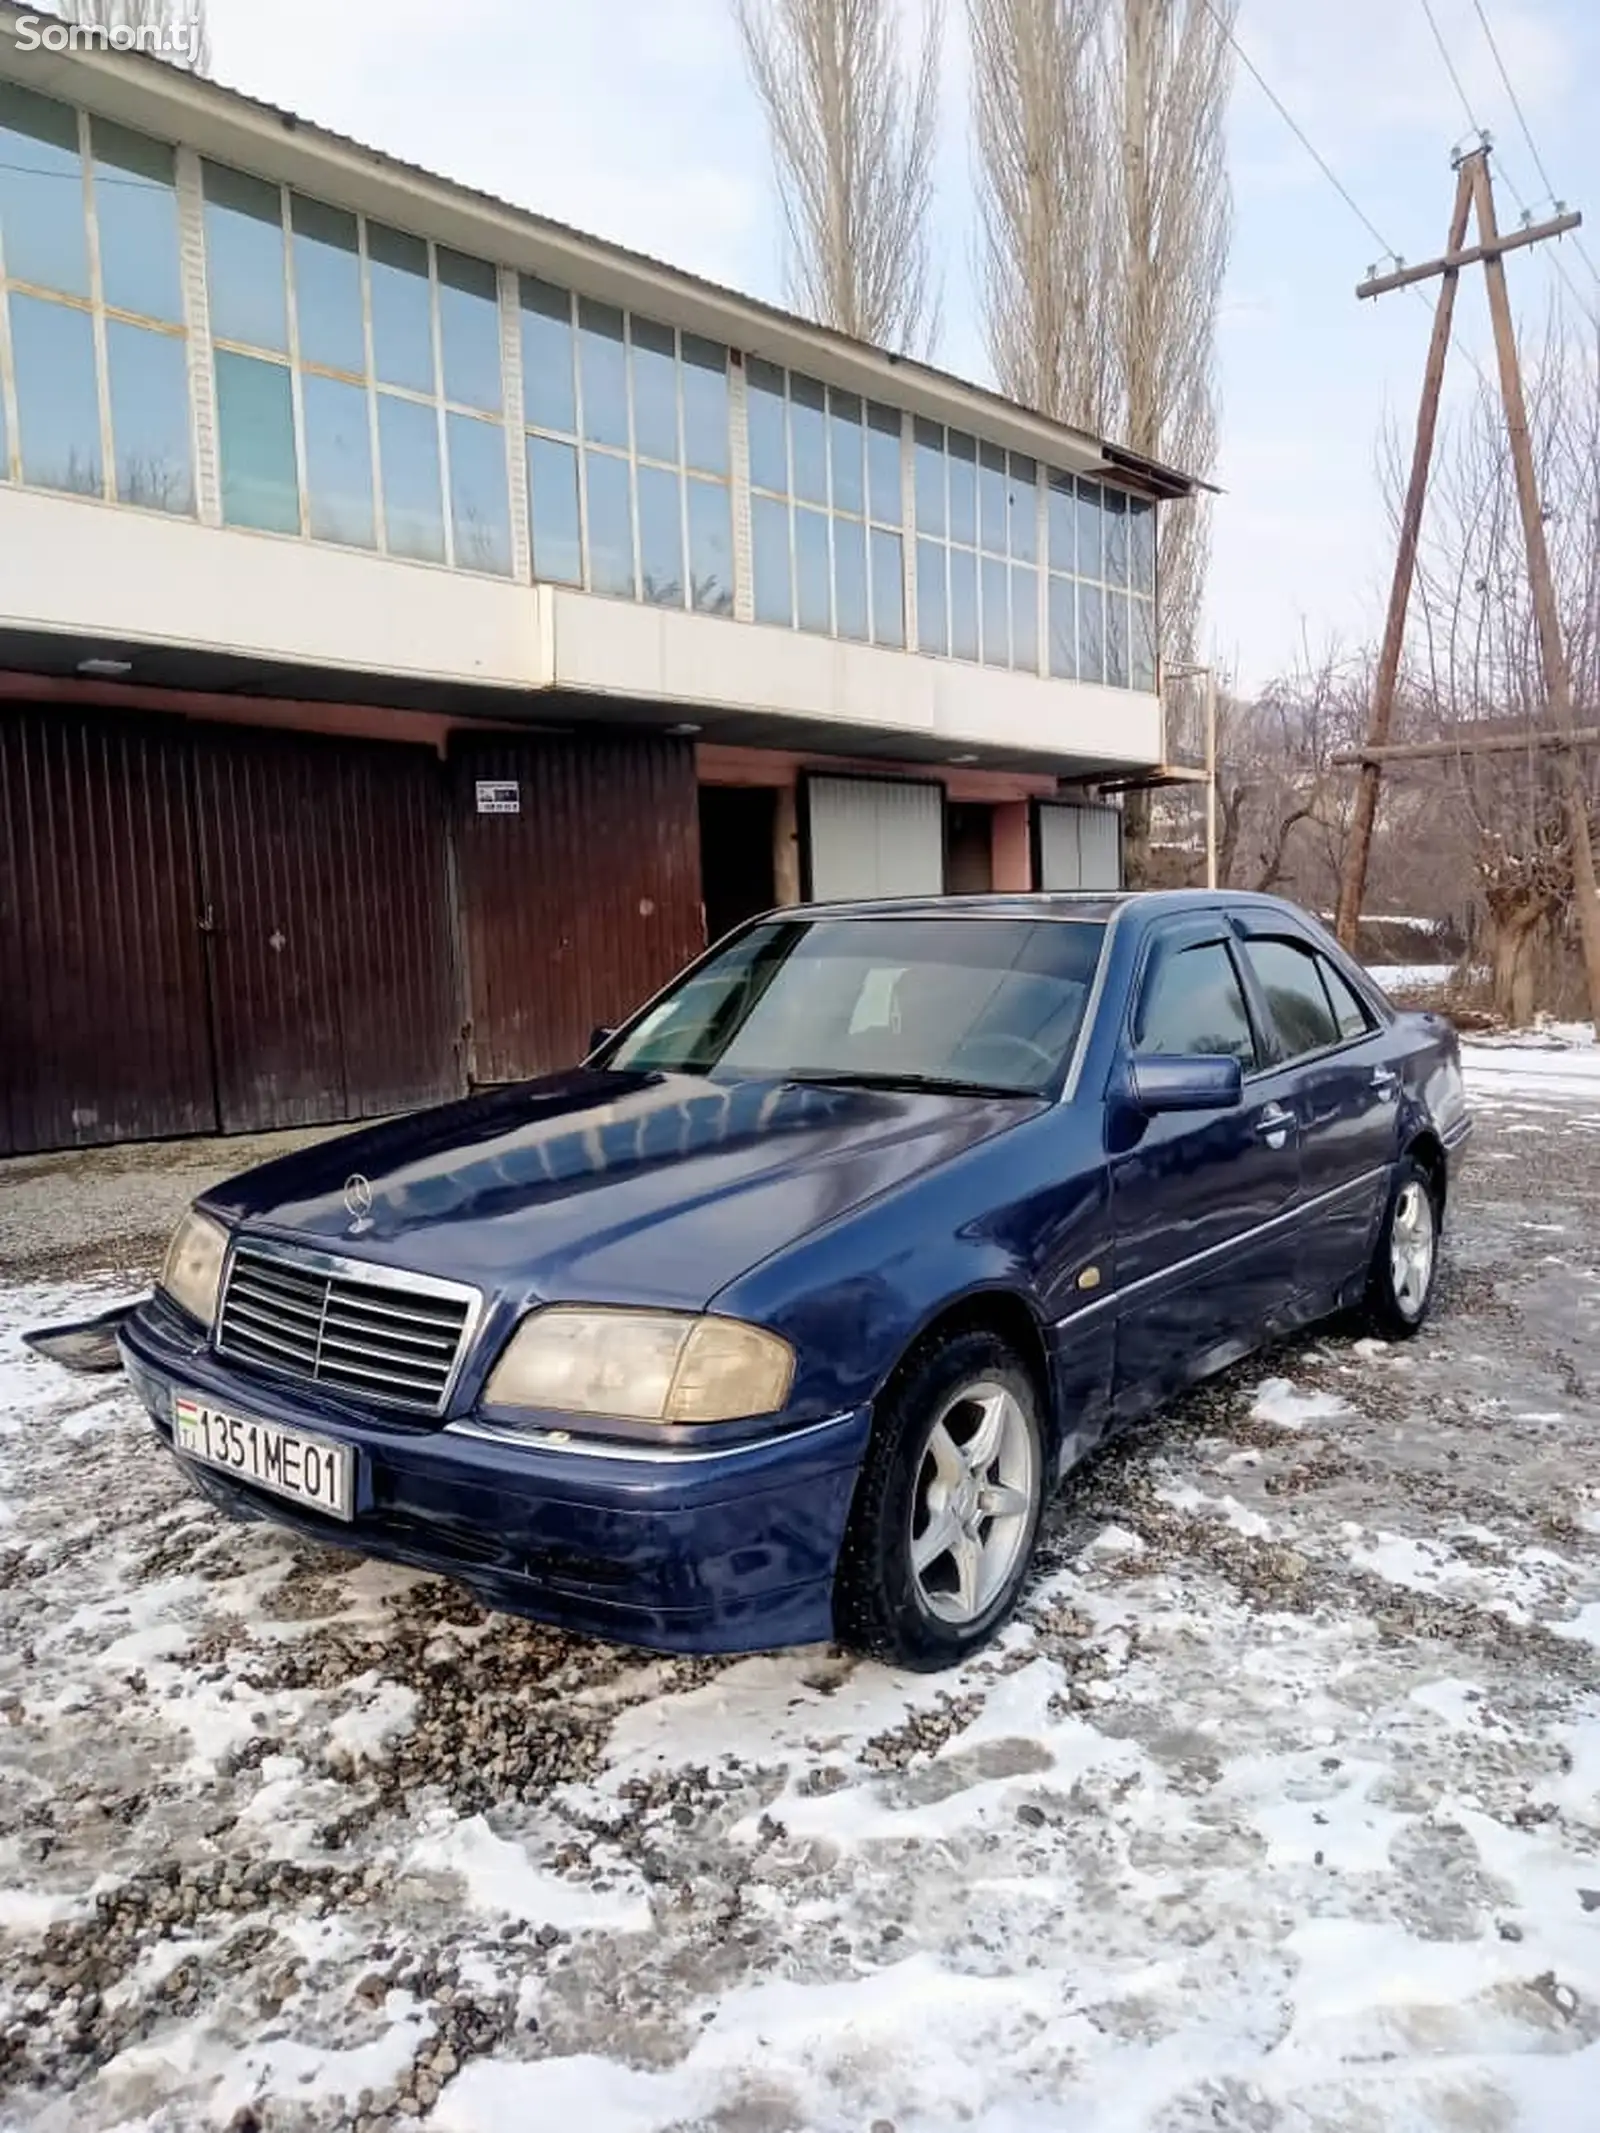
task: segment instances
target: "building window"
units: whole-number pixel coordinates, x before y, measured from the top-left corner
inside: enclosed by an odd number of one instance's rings
[[[0,380],[9,380],[10,392],[0,391],[0,479],[188,515],[195,509],[186,334],[181,294],[173,149],[14,85],[0,84]]]
[[[752,358],[747,365],[756,620],[898,648],[906,643],[901,465],[903,420],[900,412]]]
[[[208,162],[204,167],[207,283],[215,356],[224,520],[230,524],[288,533],[503,577],[513,571],[497,275],[493,265]]]
[[[1152,692],[1157,682],[1155,507],[1151,501],[1080,478],[1051,471],[1047,482],[1048,638],[1050,672],[1057,676]]]
[[[913,432],[917,536],[918,649],[956,658],[1037,672],[1040,664],[1039,471],[1034,460],[919,418]]]
[[[734,602],[726,348],[525,276],[521,285],[523,395],[534,576],[539,579],[660,605],[730,616]]]

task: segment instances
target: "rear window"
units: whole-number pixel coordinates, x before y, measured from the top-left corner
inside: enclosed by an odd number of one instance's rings
[[[1318,957],[1319,970],[1327,989],[1341,1036],[1348,1039],[1366,1034],[1372,1027],[1372,1019],[1366,1007],[1340,970],[1325,957]]]

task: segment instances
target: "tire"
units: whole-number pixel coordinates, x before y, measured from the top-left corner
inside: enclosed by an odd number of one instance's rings
[[[840,1643],[915,1671],[933,1671],[956,1664],[988,1642],[1011,1616],[1031,1562],[1046,1493],[1046,1442],[1039,1387],[1016,1353],[995,1334],[977,1330],[935,1338],[913,1354],[880,1404],[842,1548],[835,1590],[835,1628]]]
[[[1363,1313],[1372,1331],[1388,1339],[1406,1339],[1416,1335],[1428,1316],[1435,1288],[1442,1221],[1437,1179],[1412,1157],[1406,1156],[1396,1168],[1369,1275]]]

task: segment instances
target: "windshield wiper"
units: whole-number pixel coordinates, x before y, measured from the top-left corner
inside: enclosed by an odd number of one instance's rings
[[[973,1096],[1036,1097],[1040,1092],[1012,1085],[933,1075],[911,1071],[899,1072],[863,1070],[808,1070],[783,1073],[781,1078],[790,1083],[828,1087],[854,1087],[901,1092],[927,1092]]]

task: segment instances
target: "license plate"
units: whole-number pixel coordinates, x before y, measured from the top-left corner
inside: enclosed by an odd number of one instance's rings
[[[173,1404],[175,1445],[180,1452],[237,1475],[262,1488],[346,1521],[353,1517],[353,1456],[350,1448],[302,1432],[228,1414],[187,1396],[176,1396]]]

